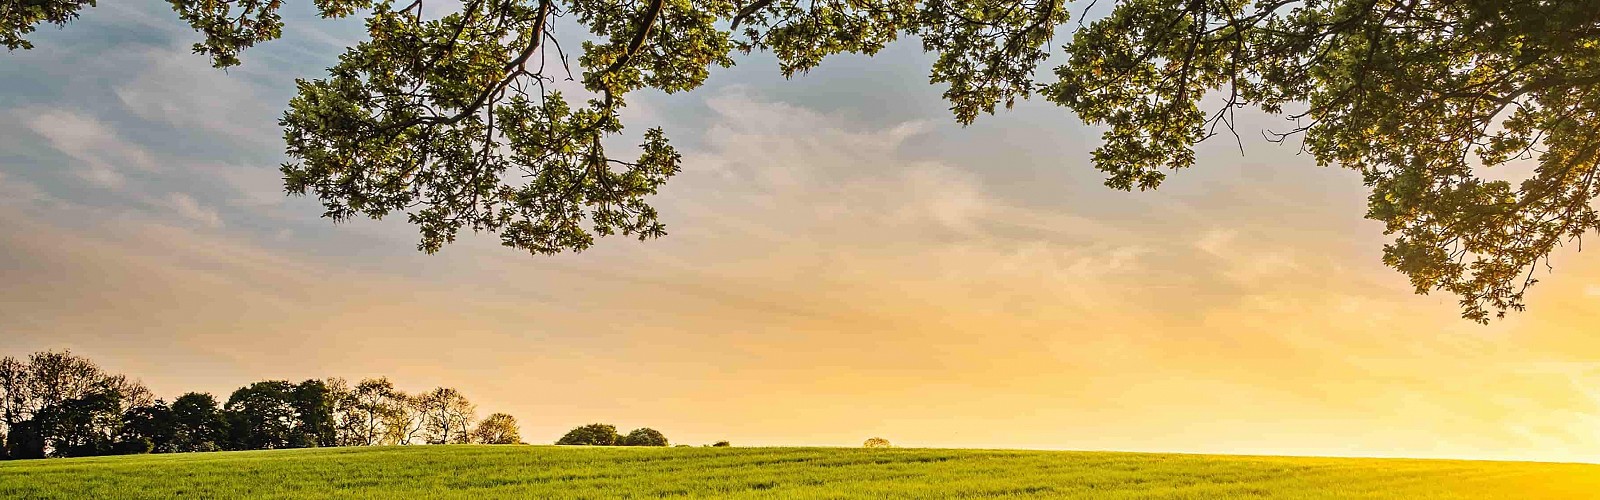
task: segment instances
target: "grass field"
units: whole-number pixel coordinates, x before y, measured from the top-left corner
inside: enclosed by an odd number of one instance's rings
[[[229,452],[0,462],[0,498],[398,498],[548,498],[729,497],[754,498],[987,498],[997,497],[1136,498],[1392,498],[1401,499],[1485,498],[1600,498],[1600,465],[1420,460],[1308,458],[1119,453],[918,449],[779,448],[598,448],[464,445]]]

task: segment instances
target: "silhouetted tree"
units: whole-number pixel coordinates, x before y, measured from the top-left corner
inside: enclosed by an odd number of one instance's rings
[[[627,435],[622,438],[620,444],[624,446],[669,446],[668,440],[664,434],[653,429],[647,428],[640,428],[632,431]]]
[[[419,437],[429,443],[517,443],[520,439],[515,419],[506,414],[495,413],[473,428],[475,407],[456,389],[440,388],[413,397],[397,390],[385,379],[365,380],[352,389],[341,379],[307,380],[296,385],[282,380],[259,381],[235,390],[221,409],[213,395],[187,392],[169,404],[157,399],[141,384],[122,375],[106,374],[90,361],[66,352],[39,352],[22,361],[11,357],[0,359],[0,459],[89,456],[119,453],[155,453],[378,444],[413,444]]]
[[[887,448],[892,446],[888,440],[880,437],[875,437],[867,439],[864,443],[863,446],[867,448]]]
[[[359,437],[360,432],[358,420],[355,416],[354,406],[356,402],[354,392],[345,379],[341,378],[331,378],[324,381],[332,394],[332,423],[334,431],[334,446],[363,446],[368,444]]]
[[[228,438],[227,420],[213,396],[208,393],[185,393],[174,401],[170,408],[174,420],[173,451],[182,452],[193,452],[214,451],[222,449]]]
[[[617,445],[621,439],[613,425],[596,423],[574,428],[557,441],[556,445],[587,445],[606,446]]]
[[[139,453],[167,453],[175,451],[175,438],[177,430],[176,420],[171,409],[163,402],[159,400],[150,405],[133,407],[123,413],[121,429],[117,436],[117,450],[118,454]]]
[[[424,431],[428,422],[426,411],[428,402],[424,395],[407,395],[403,393],[398,393],[400,404],[396,406],[396,411],[387,422],[388,439],[395,444],[409,445],[420,439],[424,439]]]
[[[471,425],[475,417],[475,408],[458,390],[441,387],[422,395],[421,400],[425,425],[424,430],[429,444],[453,444],[469,442]]]
[[[140,384],[122,375],[108,374],[92,361],[67,351],[44,351],[31,354],[26,362],[10,357],[0,359],[0,425],[6,433],[15,435],[18,453],[7,453],[16,458],[32,458],[40,455],[75,456],[110,452],[121,421],[121,414],[132,407],[149,404],[152,400],[149,391]],[[107,417],[108,413],[116,413],[117,417]]]
[[[67,351],[56,352],[48,351],[35,353],[29,357],[27,368],[27,385],[31,400],[35,400],[35,410],[48,406],[57,406],[68,400],[83,396],[97,388],[101,388],[107,376],[98,366],[90,360]]]
[[[77,457],[103,455],[111,453],[122,423],[121,403],[117,393],[106,391],[93,391],[41,409],[34,418],[43,432],[49,455],[56,457]]]
[[[141,454],[155,453],[155,449],[156,445],[148,438],[142,437],[134,437],[132,438],[119,438],[119,441],[115,443],[110,451],[110,454],[120,455]]]
[[[257,382],[237,390],[230,396],[225,408],[229,423],[230,449],[273,449],[289,447],[297,422],[295,409],[294,386],[285,380]]]
[[[12,424],[8,430],[6,446],[8,457],[12,459],[33,459],[46,458],[46,442],[38,423],[31,419]]]
[[[330,401],[330,423],[332,430],[331,446],[357,446],[366,444],[357,442],[354,422],[349,418],[352,412],[351,407],[354,403],[353,390],[345,379],[335,377],[326,379],[324,383],[328,389]]]
[[[120,409],[124,412],[135,407],[152,405],[156,400],[152,392],[140,382],[119,374],[106,376],[97,386],[96,390],[116,394]]]
[[[293,387],[290,395],[295,416],[295,422],[289,438],[289,447],[295,448],[336,446],[337,432],[334,412],[339,394],[324,381],[312,379],[305,381]]]
[[[713,447],[731,447],[731,443],[728,441],[718,441],[711,445]]]
[[[346,435],[342,442],[349,445],[401,444],[399,439],[391,439],[390,426],[396,424],[405,413],[406,397],[403,393],[395,389],[392,383],[385,378],[362,380],[347,394],[339,408],[342,432]]]
[[[10,427],[31,418],[32,402],[32,392],[28,386],[29,374],[27,364],[20,361],[13,357],[8,356],[0,359],[0,429],[9,432]]]
[[[473,432],[473,441],[482,444],[516,444],[520,442],[519,430],[516,419],[511,415],[503,413],[493,413],[480,422]]]
[[[25,421],[33,419],[43,407],[58,405],[68,399],[82,395],[100,376],[99,369],[87,360],[73,356],[68,351],[34,353],[24,362],[10,356],[0,359],[0,401],[5,402],[0,414],[7,428],[18,425]],[[36,425],[27,432],[31,434],[45,432]]]

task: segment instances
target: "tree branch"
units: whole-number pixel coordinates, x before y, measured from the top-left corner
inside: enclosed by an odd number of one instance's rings
[[[615,72],[628,64],[632,58],[642,47],[650,32],[653,25],[663,9],[665,0],[651,0],[639,29],[634,35],[625,52],[611,66],[607,68],[606,72]]]

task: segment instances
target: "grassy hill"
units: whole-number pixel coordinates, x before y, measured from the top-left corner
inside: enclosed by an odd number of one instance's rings
[[[1600,498],[1600,465],[1424,460],[1310,458],[1117,453],[922,449],[777,448],[582,448],[539,446],[462,446],[315,449],[157,455],[0,462],[0,498],[278,498],[301,497],[366,498],[416,497],[421,498],[588,498],[702,496],[757,498],[954,498],[958,497],[1175,498]]]

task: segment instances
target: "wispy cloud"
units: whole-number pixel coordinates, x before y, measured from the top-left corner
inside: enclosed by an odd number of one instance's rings
[[[258,166],[219,164],[209,164],[194,168],[198,172],[214,175],[224,181],[234,192],[234,196],[229,198],[229,204],[244,207],[261,207],[281,204],[287,196],[283,190],[283,182],[281,172],[276,168],[269,166]]]
[[[164,198],[164,204],[182,218],[192,222],[199,223],[207,227],[216,228],[222,226],[222,220],[217,211],[213,208],[203,205],[187,194],[179,193],[171,193]]]
[[[248,79],[225,73],[210,66],[205,58],[174,47],[145,48],[126,57],[136,63],[136,74],[115,86],[114,94],[130,112],[141,118],[185,129],[192,138],[217,133],[248,144],[277,146],[278,138],[274,120],[275,113]]]
[[[653,199],[672,234],[647,243],[609,237],[584,253],[535,257],[498,247],[493,236],[468,234],[437,256],[412,252],[416,230],[400,217],[328,226],[315,199],[286,199],[275,167],[282,149],[274,123],[296,76],[321,76],[331,48],[363,35],[336,22],[327,33],[293,32],[246,55],[246,66],[225,74],[183,47],[196,38],[158,1],[140,0],[141,21],[114,24],[139,33],[96,38],[121,7],[106,5],[59,33],[27,60],[45,70],[0,70],[27,81],[0,134],[0,284],[0,313],[9,349],[73,347],[147,378],[158,391],[227,390],[260,378],[376,375],[460,385],[486,406],[527,412],[526,435],[554,435],[595,415],[649,415],[678,439],[785,444],[858,443],[863,421],[881,422],[900,441],[934,445],[1105,448],[1202,451],[1594,457],[1600,411],[1600,343],[1592,329],[1600,268],[1585,254],[1542,288],[1526,318],[1480,327],[1459,321],[1449,296],[1417,297],[1376,259],[1382,228],[1363,224],[1360,181],[1291,156],[1211,157],[1154,193],[1110,193],[1085,164],[1095,135],[1059,109],[1034,107],[958,130],[939,111],[938,89],[919,84],[884,90],[916,96],[928,109],[867,118],[840,112],[839,92],[778,98],[747,86],[754,64],[717,72],[712,88],[668,98],[642,93],[629,107],[631,132],[660,121],[685,154],[684,171]],[[890,68],[873,82],[921,82],[925,66],[912,73]],[[437,362],[441,340],[466,364]],[[659,395],[646,401],[613,396],[640,389]],[[823,68],[789,90],[828,78]],[[89,73],[62,61],[96,61]],[[853,85],[856,101],[878,98]],[[1076,165],[1085,175],[1051,177]],[[113,194],[80,185],[121,186]],[[1069,190],[1050,183],[1082,179]]]
[[[128,172],[132,170],[150,171],[157,167],[151,154],[144,148],[125,139],[95,118],[78,112],[62,109],[25,109],[13,112],[13,116],[18,117],[35,133],[45,138],[55,149],[79,162],[72,171],[82,179],[103,187],[112,188],[122,187]]]

